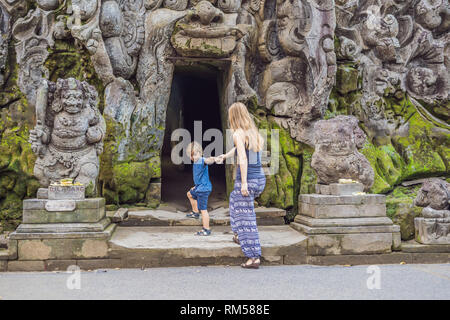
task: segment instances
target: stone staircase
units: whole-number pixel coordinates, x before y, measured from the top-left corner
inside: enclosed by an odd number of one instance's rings
[[[126,215],[123,218],[116,221],[119,226],[201,226],[202,224],[201,218],[197,219],[187,218],[186,213],[176,210],[171,211],[162,209],[158,209],[154,210],[144,210],[128,211]],[[286,213],[284,209],[259,207],[255,209],[258,226],[284,225]],[[226,226],[230,225],[229,209],[227,208],[221,207],[209,212],[211,226]],[[108,213],[110,217],[113,217],[112,213]]]
[[[118,226],[109,242],[109,258],[125,268],[169,267],[180,266],[211,265],[235,265],[244,262],[244,256],[239,246],[232,241],[232,232],[229,226],[230,221],[228,208],[221,207],[210,211],[212,235],[207,237],[201,237],[194,235],[201,227],[201,219],[186,218],[186,213],[179,211],[155,210],[132,210],[122,215],[122,220],[116,221]],[[255,209],[262,247],[262,259],[265,264],[306,264],[306,251],[307,237],[284,223],[285,211],[277,208],[260,208]],[[119,215],[112,212],[108,214],[111,218],[116,214],[116,220]]]

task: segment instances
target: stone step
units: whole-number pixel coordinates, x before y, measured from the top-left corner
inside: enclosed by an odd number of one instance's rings
[[[203,225],[202,224],[201,216],[199,219],[187,218],[185,212],[177,211],[176,212],[156,209],[157,210],[150,210],[128,211],[128,217],[117,223],[121,226],[199,226]],[[259,207],[255,209],[258,226],[277,225],[285,225],[284,218],[286,214],[286,210],[275,208],[271,208]],[[209,212],[211,226],[225,226],[230,224],[229,209],[222,207]]]
[[[109,258],[120,259],[123,268],[167,267],[184,266],[209,265],[235,265],[244,261],[244,256],[239,245],[235,244],[232,240],[232,232],[229,226],[219,226],[213,227],[211,236],[203,237],[193,235],[200,229],[196,226],[181,226],[176,228],[166,227],[136,227],[132,228],[119,226],[109,242]],[[265,264],[306,264],[306,256],[307,238],[302,234],[286,225],[280,226],[260,226],[259,230],[262,247],[262,259]]]

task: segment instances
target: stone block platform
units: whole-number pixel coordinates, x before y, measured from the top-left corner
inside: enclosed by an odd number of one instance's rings
[[[101,198],[84,199],[81,195],[78,200],[69,199],[31,199],[23,201],[23,223],[9,236],[9,254],[14,253],[17,260],[13,265],[21,265],[20,261],[36,261],[104,258],[108,257],[108,246],[107,242],[111,237],[116,226],[110,223],[110,219],[106,217],[105,204],[105,199]],[[51,198],[58,198],[58,193]],[[50,198],[50,189],[48,194]]]
[[[308,236],[308,255],[313,256],[346,255],[371,254],[380,254],[389,253],[393,250],[397,250],[401,247],[400,230],[399,226],[393,224],[386,214],[385,196],[368,194],[352,195],[347,193],[352,189],[352,184],[342,186],[342,188],[330,186],[327,190],[327,194],[307,194],[299,195],[299,212],[291,226],[297,230]],[[334,195],[328,194],[334,190],[338,194]],[[359,191],[360,187],[356,183],[354,187]]]
[[[200,228],[189,226],[182,226],[178,227],[118,227],[110,241],[110,259],[120,259],[122,267],[137,268],[173,266],[210,265],[223,265],[230,264],[234,265],[242,263],[245,259],[239,246],[232,241],[232,233],[229,227],[223,226],[214,227],[212,235],[208,237],[199,237],[194,234]],[[262,248],[263,262],[267,264],[306,264],[306,237],[288,226],[263,226],[259,227]]]

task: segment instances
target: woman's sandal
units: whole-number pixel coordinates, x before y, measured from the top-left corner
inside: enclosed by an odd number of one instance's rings
[[[257,260],[261,260],[258,258],[250,258],[249,260],[253,261],[249,264],[248,265],[248,260],[246,263],[242,263],[241,266],[242,268],[249,269],[258,269],[260,265],[260,262],[256,262]]]
[[[197,232],[195,235],[202,236],[207,236],[211,235],[211,230],[209,229],[203,228],[202,230]]]
[[[234,242],[239,245],[240,245],[240,240],[239,242],[238,234],[234,234],[233,239],[232,238],[233,242]]]

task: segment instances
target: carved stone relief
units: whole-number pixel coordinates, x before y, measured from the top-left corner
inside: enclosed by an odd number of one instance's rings
[[[419,108],[424,108],[423,102],[430,106],[448,100],[450,84],[448,59],[445,58],[445,52],[448,48],[450,39],[448,35],[449,23],[449,1],[433,0],[407,1],[394,0],[390,1],[371,0],[359,1],[341,0],[336,3],[337,28],[336,33],[339,40],[338,58],[359,64],[361,72],[363,93],[361,101],[363,112],[359,117],[365,124],[369,131],[369,135],[378,136],[403,135],[408,132],[408,125],[401,122],[400,117],[388,119],[380,108],[382,97],[394,93],[398,90],[406,91],[410,100]],[[372,113],[377,109],[376,116]]]
[[[415,218],[416,236],[416,240],[425,244],[450,244],[450,184],[443,180],[436,178],[425,181],[420,189],[414,202],[415,206],[423,207],[421,218]]]
[[[317,175],[319,184],[325,184],[338,183],[340,179],[353,179],[363,184],[366,191],[371,187],[374,181],[374,172],[369,162],[358,150],[363,147],[366,140],[365,133],[358,127],[358,119],[352,116],[338,116],[329,120],[321,120],[317,121],[314,127],[314,138],[315,150],[312,157],[311,165]]]

